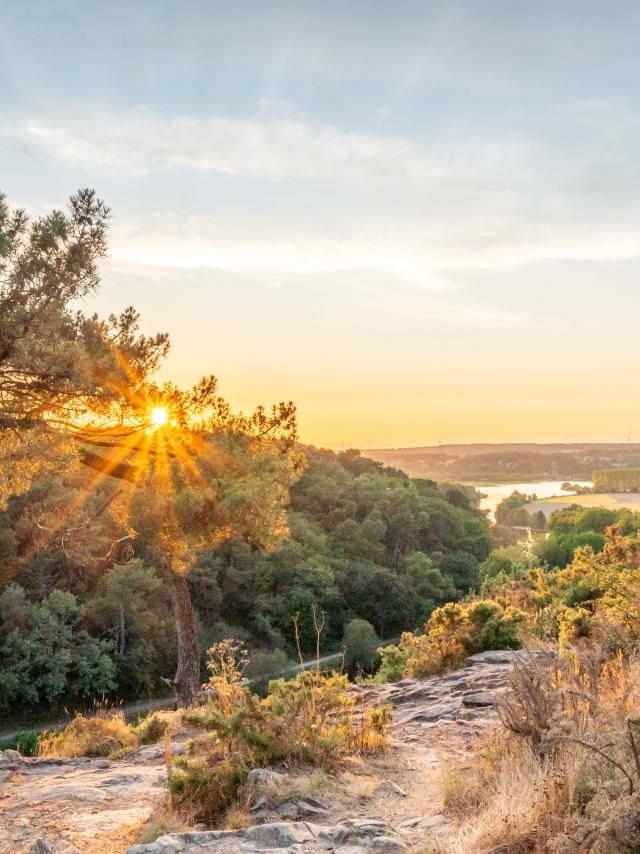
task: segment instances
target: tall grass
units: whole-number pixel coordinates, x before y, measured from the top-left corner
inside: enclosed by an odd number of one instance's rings
[[[63,758],[71,758],[80,756],[118,758],[136,749],[141,745],[159,741],[167,731],[177,723],[179,716],[176,712],[156,712],[142,719],[135,726],[127,722],[122,712],[103,708],[97,715],[88,717],[78,713],[70,724],[59,732],[46,732],[37,737],[36,755]]]
[[[45,733],[38,738],[37,755],[42,756],[69,758],[83,756],[106,757],[114,757],[139,747],[139,740],[134,730],[126,721],[121,711],[111,715],[88,717],[78,713],[70,724],[59,732]]]
[[[486,852],[517,854],[565,854],[583,852],[618,854],[640,851],[640,762],[635,731],[640,710],[640,666],[637,659],[608,654],[594,647],[570,650],[565,656],[552,652],[526,660],[514,670],[511,696],[502,700],[500,712],[504,729],[478,743],[470,767],[449,770],[443,777],[442,791],[445,807],[456,823],[456,830],[442,848],[448,854],[480,854]]]

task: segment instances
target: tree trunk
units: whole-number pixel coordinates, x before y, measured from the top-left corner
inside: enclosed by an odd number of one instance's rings
[[[200,661],[197,637],[195,615],[189,591],[186,573],[169,570],[172,583],[172,594],[177,632],[178,662],[175,683],[178,705],[182,707],[192,705],[196,698],[200,687]]]

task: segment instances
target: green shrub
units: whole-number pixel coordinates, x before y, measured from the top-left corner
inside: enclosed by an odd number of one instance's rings
[[[138,722],[134,728],[135,733],[142,744],[148,744],[158,742],[170,727],[179,714],[175,712],[154,712]]]
[[[184,713],[184,720],[204,729],[203,735],[193,739],[188,755],[175,758],[169,774],[169,786],[174,806],[204,820],[214,820],[235,800],[251,768],[267,766],[282,762],[308,762],[321,767],[330,767],[343,755],[383,748],[391,717],[388,707],[358,711],[356,695],[350,692],[347,676],[340,674],[323,674],[317,670],[303,671],[290,680],[278,679],[270,683],[268,696],[261,698],[249,691],[242,679],[246,658],[237,644],[227,641],[210,649],[211,695],[202,706]]]
[[[434,611],[426,625],[424,634],[403,633],[399,648],[407,655],[405,675],[411,677],[432,675],[447,669],[461,666],[468,655],[487,650],[520,647],[519,629],[525,618],[525,613],[511,607],[504,607],[495,601],[480,599],[465,603],[450,603]]]
[[[0,751],[10,749],[16,750],[24,756],[34,756],[36,752],[39,733],[19,733],[14,737],[5,741],[0,742]]]
[[[73,594],[56,589],[38,603],[28,602],[22,587],[10,584],[0,595],[0,709],[26,706],[39,703],[53,703],[71,697],[97,698],[115,688],[115,666],[111,657],[112,642],[92,637],[80,627],[86,609]]]
[[[378,648],[380,640],[373,626],[365,620],[359,619],[353,619],[345,627],[342,644],[344,655],[344,665],[350,677],[354,677],[358,672],[371,673],[377,664],[379,659]]]
[[[374,681],[382,683],[395,682],[400,680],[404,677],[407,665],[408,653],[397,646],[393,645],[378,648],[381,661],[380,666]]]

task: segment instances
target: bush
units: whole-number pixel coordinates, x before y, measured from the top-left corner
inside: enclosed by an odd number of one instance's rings
[[[518,630],[525,617],[524,613],[512,607],[504,607],[493,600],[475,600],[468,603],[450,603],[434,611],[426,625],[424,634],[403,633],[399,649],[407,655],[405,675],[411,677],[432,675],[444,670],[461,666],[468,655],[491,649],[520,648]]]
[[[148,744],[158,742],[170,728],[171,729],[180,718],[180,712],[163,711],[152,713],[138,722],[133,728],[141,744]]]
[[[86,610],[72,593],[54,590],[38,603],[27,602],[23,589],[16,585],[10,585],[0,595],[0,709],[43,703],[50,704],[71,697],[97,698],[115,688],[115,667],[111,655],[113,645],[108,641],[92,637],[79,626]]]
[[[342,644],[344,652],[344,665],[349,676],[353,678],[358,672],[371,673],[379,661],[378,647],[380,640],[372,625],[364,619],[353,619],[345,627]]]
[[[557,648],[525,658],[513,671],[511,696],[501,701],[500,710],[505,729],[477,743],[471,763],[449,769],[442,785],[447,810],[461,822],[442,850],[444,854],[472,851],[529,852],[533,854],[561,854],[584,851],[602,854],[621,854],[638,850],[640,821],[637,721],[640,710],[640,665],[634,657],[611,656],[596,646],[561,650]]]
[[[34,756],[36,753],[38,738],[38,733],[24,732],[26,733],[20,733],[14,737],[5,741],[0,742],[0,751],[11,749],[16,750],[24,756]]]
[[[480,591],[483,596],[490,596],[494,589],[510,581],[525,577],[531,565],[531,559],[527,549],[521,544],[494,549],[489,556],[481,565],[479,569],[479,577],[481,584]]]
[[[193,740],[189,755],[175,758],[169,774],[169,786],[174,806],[202,819],[213,820],[232,804],[252,767],[263,767],[286,761],[310,762],[320,767],[330,767],[344,754],[377,750],[383,748],[391,717],[387,707],[368,709],[358,706],[358,698],[350,692],[347,676],[339,674],[324,674],[316,670],[304,671],[289,681],[279,679],[270,683],[268,697],[261,698],[250,692],[243,682],[243,674],[247,661],[246,655],[237,643],[226,641],[209,650],[210,696],[202,706],[184,713],[185,720],[203,729],[205,734]]]
[[[113,758],[136,749],[139,745],[139,739],[134,729],[126,721],[122,712],[106,716],[86,717],[78,713],[72,723],[58,733],[44,733],[38,738],[37,755],[41,756],[67,758],[84,756],[105,757]]]
[[[571,562],[577,549],[583,546],[590,546],[595,553],[601,552],[605,543],[605,535],[591,531],[576,531],[566,534],[553,534],[547,539],[542,541],[537,548],[537,554],[539,561],[549,567],[563,567]]]
[[[397,646],[393,645],[389,645],[378,649],[381,661],[380,667],[375,677],[375,681],[381,683],[395,682],[399,681],[404,677],[407,667],[408,653]]]

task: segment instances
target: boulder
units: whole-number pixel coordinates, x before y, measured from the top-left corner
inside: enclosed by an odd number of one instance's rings
[[[478,693],[465,694],[462,698],[462,704],[466,707],[486,707],[495,705],[496,697],[488,692],[476,692]]]
[[[343,824],[339,824],[323,828],[319,831],[319,838],[321,839],[339,843],[347,840],[350,833],[349,828]]]
[[[407,846],[399,840],[389,836],[380,836],[372,839],[370,843],[371,846],[374,851],[385,852],[395,852],[407,850]]]
[[[394,782],[390,780],[385,780],[376,787],[374,791],[375,794],[387,796],[399,797],[403,798],[407,796],[407,792]]]
[[[126,854],[175,854],[181,852],[212,852],[216,851],[216,842],[227,841],[237,838],[239,843],[241,836],[241,832],[231,831],[202,831],[163,835],[151,843],[135,845],[127,849]]]
[[[246,785],[252,787],[257,787],[272,783],[279,785],[283,783],[286,779],[284,774],[269,769],[261,768],[256,768],[251,770],[247,776]]]
[[[243,832],[243,837],[257,848],[263,849],[286,848],[292,845],[312,841],[316,838],[306,823],[271,823],[250,827]]]
[[[299,799],[295,802],[299,815],[315,817],[320,819],[328,815],[330,805],[311,796],[307,796]]]

